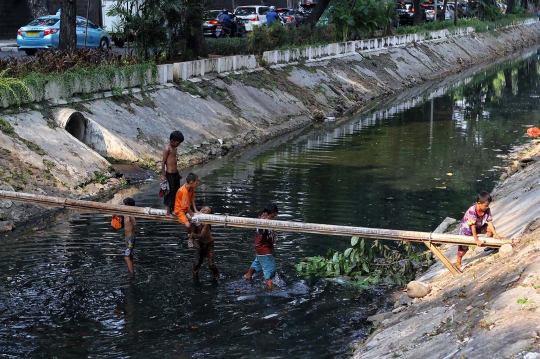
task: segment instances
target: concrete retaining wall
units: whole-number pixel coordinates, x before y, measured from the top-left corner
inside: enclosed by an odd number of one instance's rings
[[[412,43],[432,41],[439,41],[454,37],[466,36],[476,31],[471,27],[451,31],[447,30],[432,31],[426,34],[412,34],[391,36],[382,38],[352,41],[288,50],[265,51],[262,58],[266,65],[288,64],[300,61],[310,61],[354,55],[358,53],[363,55],[372,51],[380,51],[388,48],[405,46]],[[157,76],[153,76],[151,70],[148,71],[145,85],[165,84],[175,81],[183,81],[193,78],[204,77],[209,74],[217,74],[248,70],[254,70],[260,67],[254,55],[239,55],[162,65],[157,65],[158,71]],[[63,85],[60,80],[47,83],[44,89],[33,89],[33,99],[26,102],[37,102],[45,100],[56,100],[60,98],[70,98],[77,94],[87,94],[108,91],[118,88],[126,89],[143,85],[137,75],[132,75],[130,79],[124,74],[119,72],[113,82],[107,81],[100,82],[101,86],[87,82],[83,83],[76,79],[70,86]],[[7,99],[4,95],[0,100],[0,104],[4,107],[16,104],[14,99]],[[529,19],[511,26],[529,26],[536,22],[536,19]]]

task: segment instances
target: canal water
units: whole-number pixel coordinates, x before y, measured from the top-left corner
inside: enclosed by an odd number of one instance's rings
[[[94,214],[65,213],[45,224],[31,225],[21,233],[0,239],[0,357],[34,358],[340,358],[349,356],[353,344],[364,340],[371,330],[366,317],[391,306],[394,288],[382,286],[363,291],[347,286],[345,282],[297,275],[295,267],[303,256],[324,255],[331,248],[342,251],[349,247],[350,238],[294,233],[279,233],[275,256],[281,285],[268,292],[260,275],[249,282],[242,278],[253,259],[253,230],[213,226],[217,264],[222,277],[218,283],[211,282],[208,267],[202,266],[200,282],[193,282],[191,271],[193,252],[186,245],[184,230],[179,224],[139,219],[136,231],[135,278],[128,276],[123,257],[123,234],[110,228],[110,217]],[[446,217],[459,218],[480,190],[491,190],[501,173],[497,166],[507,165],[504,156],[514,146],[528,141],[524,135],[528,125],[539,125],[539,64],[535,55],[500,64],[441,89],[434,86],[419,96],[388,102],[346,121],[330,123],[275,139],[254,149],[193,169],[201,178],[196,200],[198,206],[211,205],[216,213],[250,217],[257,217],[266,203],[274,200],[280,208],[277,219],[328,224],[431,231]],[[131,195],[139,205],[162,208],[158,194],[159,185],[154,181],[122,191],[115,200]]]

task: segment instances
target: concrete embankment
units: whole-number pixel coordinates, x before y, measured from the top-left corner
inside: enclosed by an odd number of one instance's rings
[[[494,60],[536,44],[540,31],[539,22],[530,22],[495,32],[476,33],[366,51],[360,49],[352,55],[294,63],[242,73],[221,74],[214,77],[162,86],[158,89],[97,100],[73,102],[63,106],[41,103],[15,110],[1,110],[0,117],[3,130],[0,134],[0,168],[2,172],[1,188],[82,198],[104,193],[108,187],[122,184],[115,167],[118,162],[132,162],[156,170],[171,131],[178,129],[184,133],[186,140],[179,148],[179,163],[183,167],[222,156],[234,149],[257,143],[285,132],[311,124],[313,111],[320,110],[327,116],[339,117],[348,112],[368,106],[376,100],[399,94],[433,80],[449,81],[451,75],[467,70],[490,59]],[[5,202],[0,203],[3,208],[3,218],[24,219],[32,209]]]
[[[520,170],[504,180],[493,190],[494,201],[491,206],[498,235],[520,241],[513,249],[495,252],[484,252],[484,248],[477,247],[469,251],[464,258],[464,273],[455,277],[439,262],[417,280],[430,284],[431,292],[421,299],[411,299],[405,294],[398,295],[394,310],[387,313],[379,313],[369,318],[375,329],[366,342],[361,344],[355,353],[353,358],[456,358],[540,358],[540,262],[539,254],[540,242],[540,163],[531,161],[540,154],[540,141],[518,154],[523,160],[515,164]],[[446,254],[453,262],[456,256],[457,246],[446,247]]]

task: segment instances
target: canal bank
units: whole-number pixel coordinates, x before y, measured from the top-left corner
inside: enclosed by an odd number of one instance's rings
[[[416,280],[430,284],[431,291],[427,296],[413,300],[401,291],[396,295],[397,300],[391,312],[380,312],[368,318],[373,325],[373,332],[365,342],[358,345],[353,358],[500,358],[531,359],[540,357],[540,313],[538,309],[540,302],[540,206],[540,188],[538,179],[540,175],[540,163],[536,162],[522,168],[496,186],[492,193],[494,200],[491,207],[498,234],[519,241],[513,251],[495,251],[485,252],[483,247],[472,247],[464,258],[464,273],[454,277],[439,261]],[[511,156],[516,160],[523,159],[522,164],[540,155],[540,141],[533,141],[530,146],[522,148]],[[457,251],[457,246],[446,246],[445,254],[454,261]]]
[[[172,130],[181,129],[187,140],[179,147],[179,163],[184,168],[221,157],[233,150],[260,143],[294,129],[312,125],[314,113],[322,118],[339,118],[395,95],[401,96],[409,89],[424,90],[426,86],[443,85],[454,80],[477,65],[486,68],[505,55],[509,56],[536,43],[540,30],[537,21],[501,30],[420,42],[406,47],[389,47],[360,52],[349,56],[263,68],[258,71],[222,75],[172,84],[150,91],[120,95],[105,99],[86,101],[74,98],[72,102],[60,101],[29,106],[16,110],[1,110],[3,131],[0,135],[0,165],[4,189],[12,188],[26,192],[87,198],[103,195],[109,190],[125,183],[117,163],[133,163],[151,170],[158,170],[162,151]],[[32,207],[3,202],[3,218],[19,221],[38,211]]]

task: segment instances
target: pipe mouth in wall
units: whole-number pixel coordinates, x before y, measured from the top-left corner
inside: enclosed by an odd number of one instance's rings
[[[57,113],[56,120],[59,126],[63,128],[74,137],[79,141],[84,142],[84,140],[88,124],[86,119],[83,114],[77,111],[69,109],[62,109]]]

